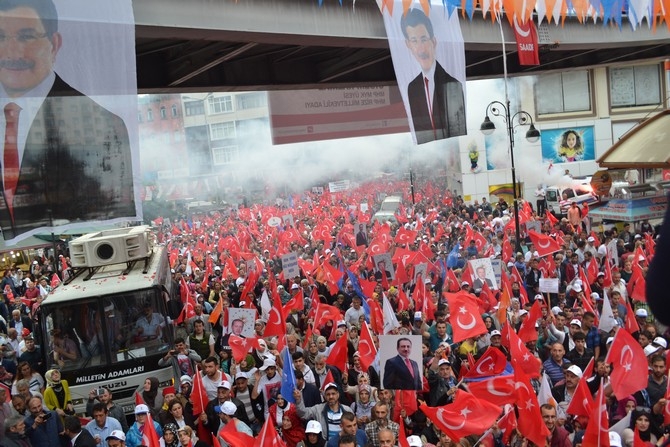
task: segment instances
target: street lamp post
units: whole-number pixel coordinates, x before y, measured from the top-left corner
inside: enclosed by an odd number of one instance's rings
[[[521,252],[519,213],[518,196],[514,157],[514,135],[515,119],[518,126],[529,124],[529,128],[526,134],[527,141],[534,143],[538,141],[540,137],[540,131],[535,128],[532,117],[527,111],[519,111],[511,116],[510,107],[510,101],[507,99],[505,104],[499,101],[493,101],[487,105],[485,119],[481,125],[480,129],[484,135],[491,135],[496,128],[494,123],[489,119],[489,112],[494,116],[501,116],[507,127],[511,164],[513,191],[515,230],[515,253]]]

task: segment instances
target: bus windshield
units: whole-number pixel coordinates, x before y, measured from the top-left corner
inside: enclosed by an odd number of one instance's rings
[[[164,352],[168,349],[170,339],[165,316],[165,300],[159,287],[103,296],[93,296],[79,300],[54,303],[50,305],[47,299],[42,306],[42,316],[49,342],[47,361],[49,368],[58,368],[64,372],[70,370],[81,370],[88,367],[100,367],[111,366],[120,362],[142,358]]]

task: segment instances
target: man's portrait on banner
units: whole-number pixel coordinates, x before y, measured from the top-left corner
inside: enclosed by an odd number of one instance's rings
[[[79,48],[88,44],[67,38],[63,30],[75,23],[70,15],[66,21],[59,18],[59,10],[52,0],[0,0],[0,100],[4,113],[0,115],[3,149],[0,160],[2,184],[0,206],[0,223],[5,241],[41,227],[89,221],[104,221],[137,216],[133,180],[133,166],[130,135],[124,119],[67,82],[55,68],[64,47],[69,46],[68,57],[80,55]],[[88,60],[75,61],[68,59],[66,66],[94,63]],[[110,87],[100,78],[101,88],[89,93],[100,94]],[[92,29],[99,25],[91,23],[87,28]],[[67,8],[62,1],[58,6],[62,9]],[[134,73],[134,61],[130,67]]]
[[[393,390],[422,390],[423,365],[420,352],[421,344],[421,336],[417,335],[386,335],[379,337],[380,347],[380,356],[381,374],[382,388]]]
[[[442,4],[431,4],[429,15],[420,7],[412,7],[404,14],[401,2],[395,2],[395,12],[392,16],[386,12],[384,18],[398,84],[405,103],[407,113],[412,126],[415,142],[419,144],[466,134],[465,95],[465,61],[463,41],[456,13],[448,16]]]

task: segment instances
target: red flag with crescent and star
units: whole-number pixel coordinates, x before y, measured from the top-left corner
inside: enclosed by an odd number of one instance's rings
[[[452,326],[454,343],[457,343],[469,338],[486,333],[487,329],[480,314],[474,297],[465,293],[459,293],[455,294],[449,293],[444,293],[448,301],[451,314],[449,320]]]
[[[611,385],[617,399],[621,399],[647,387],[648,377],[648,363],[642,347],[625,329],[621,329],[616,332],[610,349],[607,354],[606,362],[614,365],[610,375]]]
[[[360,363],[363,371],[367,371],[368,369],[373,363],[377,353],[377,350],[375,346],[367,323],[363,322],[361,326],[361,330],[358,347]]]
[[[480,378],[484,378],[501,374],[505,369],[507,362],[506,356],[502,352],[502,351],[494,347],[489,347],[468,372],[462,377],[471,379]]]
[[[559,243],[551,237],[531,230],[527,233],[541,258],[561,250]]]
[[[515,368],[514,378],[517,395],[516,405],[519,413],[518,420],[518,429],[521,434],[537,445],[541,446],[545,445],[547,438],[550,434],[542,418],[538,400],[527,375],[519,368]]]
[[[480,434],[489,429],[498,418],[500,414],[501,410],[499,406],[475,397],[474,395],[459,389],[454,397],[454,403],[439,407],[429,407],[424,403],[420,403],[420,408],[423,412],[438,428],[446,433],[453,439],[457,439],[474,434]]]
[[[495,376],[479,381],[470,382],[467,386],[471,393],[489,402],[501,406],[508,404],[513,404],[516,400],[516,393],[514,377],[510,374],[505,376]]]

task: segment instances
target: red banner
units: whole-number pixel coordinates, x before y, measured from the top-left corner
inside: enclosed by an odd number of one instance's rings
[[[539,65],[538,38],[537,31],[532,20],[528,20],[525,24],[520,24],[515,20],[514,25],[514,29],[520,65]]]

